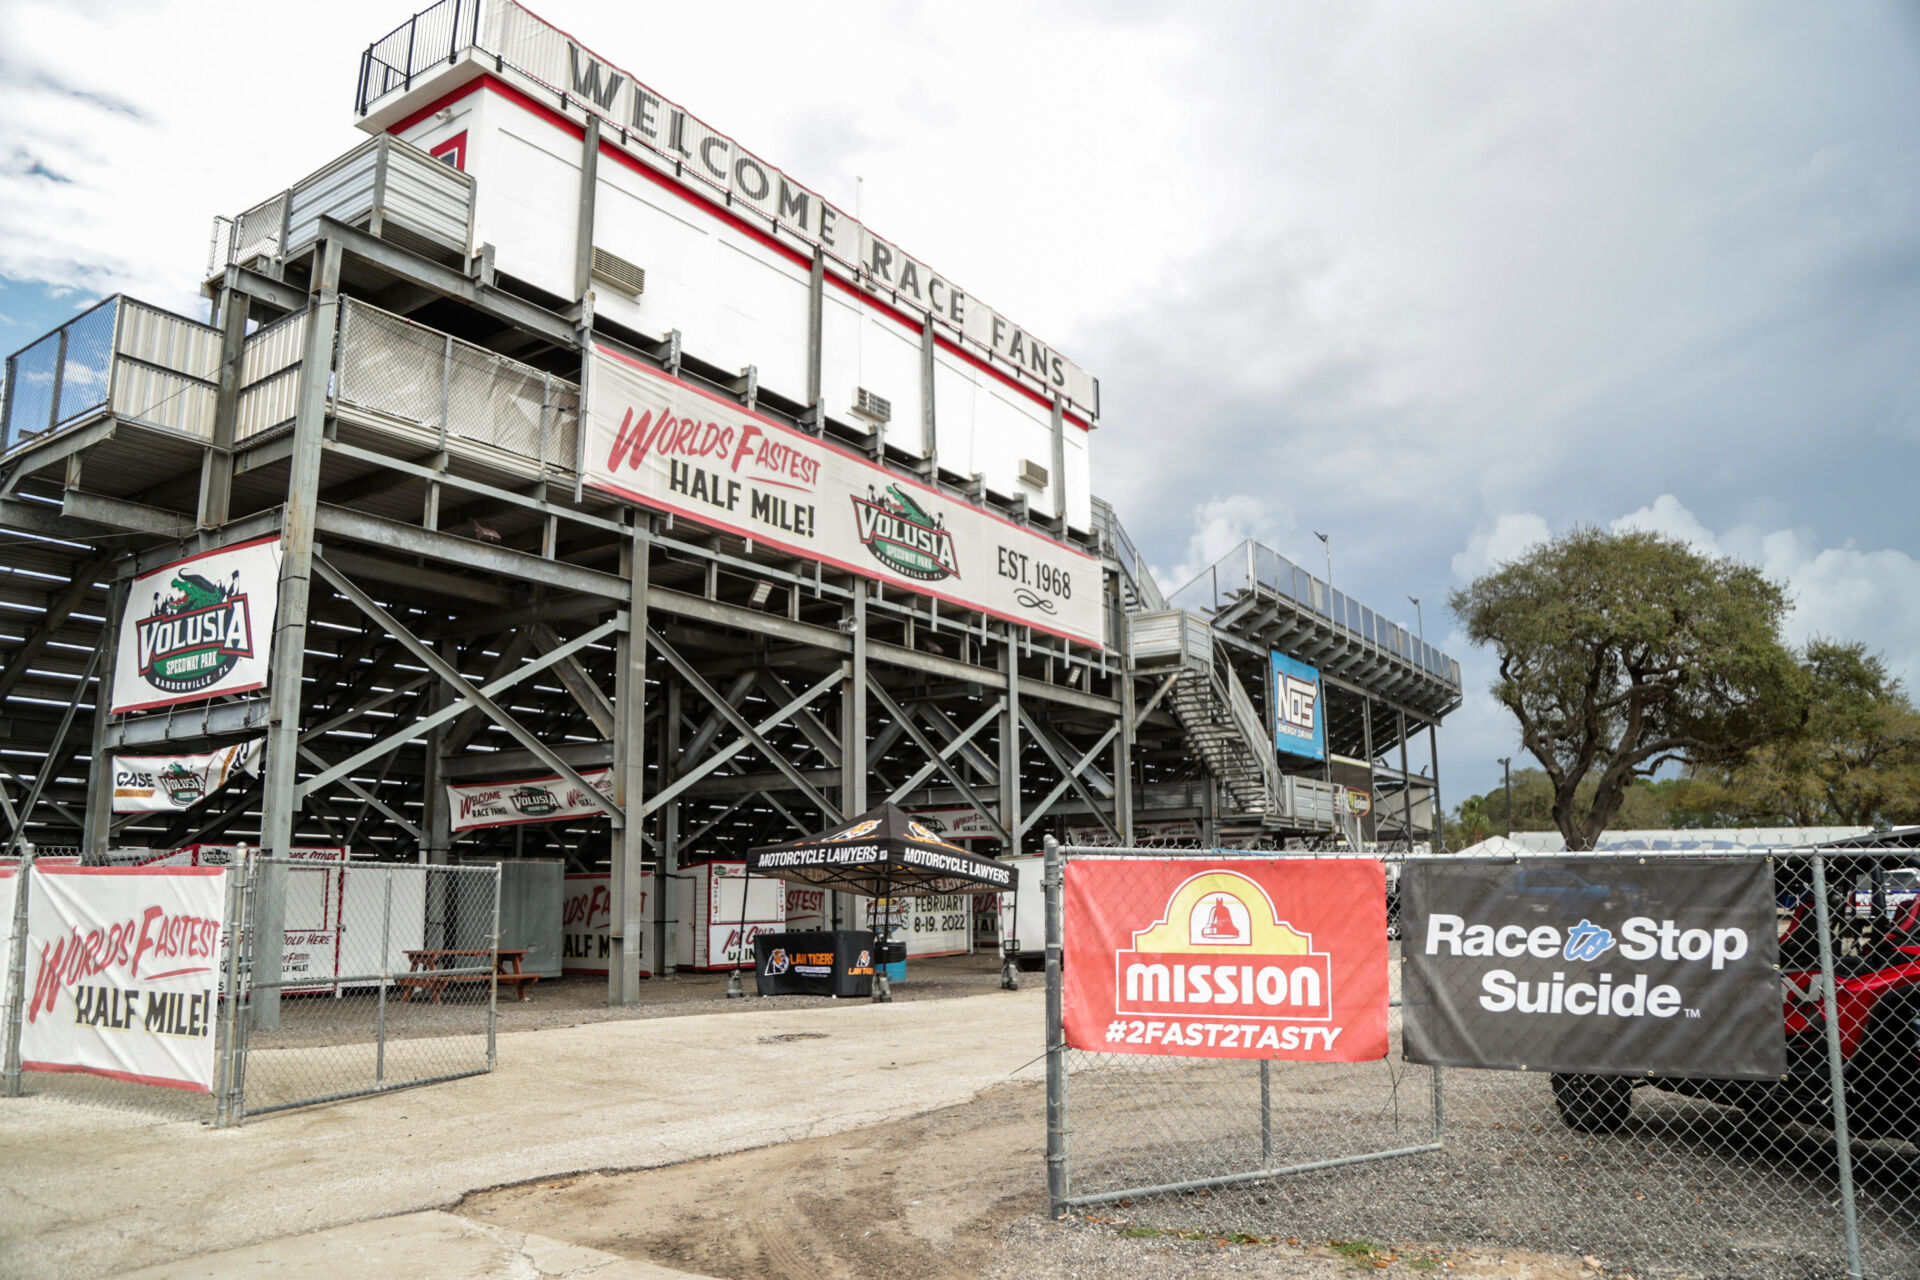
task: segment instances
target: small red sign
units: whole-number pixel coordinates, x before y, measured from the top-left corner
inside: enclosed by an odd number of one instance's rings
[[[1070,862],[1066,870],[1064,913],[1064,1021],[1068,1046],[1098,1052],[1350,1062],[1382,1059],[1387,1055],[1387,947],[1384,873],[1380,862],[1358,859],[1231,861],[1095,859]]]

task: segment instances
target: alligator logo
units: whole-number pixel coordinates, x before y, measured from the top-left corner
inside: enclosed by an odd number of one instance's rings
[[[178,761],[174,761],[158,773],[155,781],[166,793],[171,804],[180,808],[187,808],[196,804],[205,797],[204,779],[201,773],[187,768]]]
[[[961,577],[953,537],[940,520],[920,505],[898,485],[888,485],[883,494],[869,486],[868,498],[852,497],[860,540],[878,561],[908,578],[929,582]]]
[[[237,569],[225,585],[183,569],[171,579],[172,594],[154,593],[149,614],[138,622],[139,674],[156,688],[169,693],[189,693],[205,689],[223,679],[241,659],[255,654],[247,594],[240,590]]]

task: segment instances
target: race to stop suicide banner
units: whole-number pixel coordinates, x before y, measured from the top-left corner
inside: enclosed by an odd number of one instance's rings
[[[1777,1079],[1787,1072],[1772,862],[1762,859],[1624,859],[1567,857],[1508,864],[1409,862],[1401,882],[1406,1058],[1427,1064],[1610,1075]]]
[[[1127,860],[1073,860],[1066,868],[1064,914],[1064,1024],[1068,1046],[1096,1052],[1198,1057],[1354,1062],[1383,1059],[1387,1051],[1387,936],[1383,867],[1374,859],[1224,860]]]
[[[226,876],[224,868],[35,866],[31,874],[21,1045],[22,1066],[30,1071],[77,1072],[192,1091],[212,1091]]]

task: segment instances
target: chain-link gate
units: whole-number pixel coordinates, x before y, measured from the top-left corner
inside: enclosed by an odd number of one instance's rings
[[[1052,1215],[1085,1210],[1150,1228],[1371,1243],[1411,1251],[1485,1245],[1585,1256],[1643,1275],[1920,1277],[1920,900],[1888,879],[1885,857],[1766,851],[1777,887],[1788,1078],[1775,1082],[1664,1080],[1419,1066],[1403,1059],[1398,886],[1408,855],[1388,854],[1389,1051],[1385,1060],[1352,1064],[1131,1055],[1067,1048],[1063,1023],[1063,876],[1069,859],[1177,860],[1231,867],[1234,860],[1368,856],[1225,850],[1062,848],[1047,843],[1048,1187]],[[1428,865],[1460,861],[1446,856],[1412,855]]]
[[[7,982],[0,990],[6,1029],[6,1093],[17,1096],[30,1078],[35,1093],[226,1125],[269,1112],[482,1074],[496,1062],[500,876],[499,867],[393,864],[340,858],[286,859],[241,857],[225,870],[217,1008],[210,1031],[215,1057],[211,1093],[161,1087],[65,1068],[20,1070],[21,1014],[29,964],[26,859],[20,874],[0,879],[0,901],[8,906]]]

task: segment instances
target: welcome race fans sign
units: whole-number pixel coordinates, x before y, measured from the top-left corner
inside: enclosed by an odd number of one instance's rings
[[[134,578],[119,625],[111,709],[114,714],[186,703],[265,687],[275,618],[281,553],[278,535],[181,560]]]
[[[1786,1071],[1772,863],[1761,859],[1688,859],[1649,861],[1573,857],[1512,864],[1410,862],[1402,876],[1405,1039],[1408,1060],[1429,1064],[1585,1073],[1778,1080]]]
[[[130,868],[36,866],[28,880],[30,899],[21,1041],[22,1067],[31,1071],[86,1073],[135,1082],[209,1093],[213,1087],[225,886],[224,869],[196,867]]]
[[[1201,862],[1127,859],[1070,861],[1066,869],[1064,916],[1064,1020],[1067,1045],[1088,1051],[1195,1057],[1356,1061],[1382,1060],[1387,1052],[1387,953],[1384,870],[1372,859]]]

